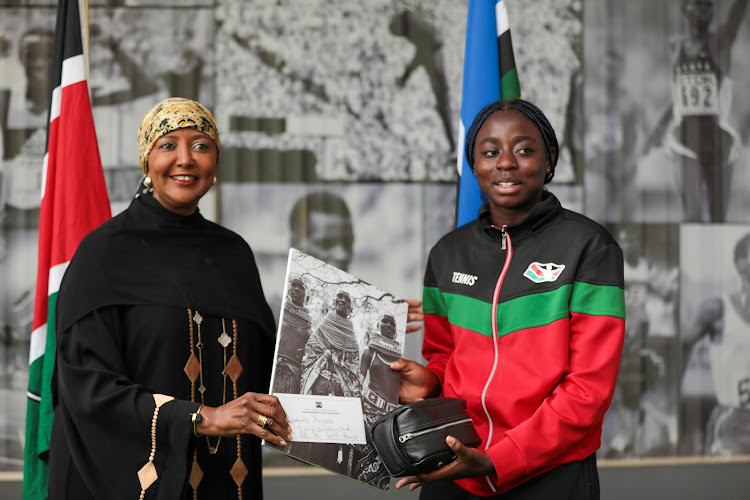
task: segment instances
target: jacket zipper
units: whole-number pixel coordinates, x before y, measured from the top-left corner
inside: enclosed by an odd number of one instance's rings
[[[505,260],[494,290],[491,309],[491,330],[493,339],[494,355],[494,359],[492,369],[484,387],[481,398],[483,408],[489,424],[489,430],[485,446],[485,451],[489,448],[492,440],[493,430],[493,424],[491,416],[486,405],[486,398],[488,389],[496,371],[498,360],[498,344],[497,311],[500,291],[511,261],[513,251],[511,238],[507,231],[507,224],[500,228],[493,226],[501,231],[502,237],[502,243],[501,248],[506,251]],[[493,492],[497,492],[488,475],[485,476],[487,483]]]
[[[439,426],[434,427],[415,432],[406,433],[398,437],[398,439],[402,444],[414,438],[427,434],[448,428],[457,425],[472,422],[471,418],[466,418],[461,420],[444,424]]]

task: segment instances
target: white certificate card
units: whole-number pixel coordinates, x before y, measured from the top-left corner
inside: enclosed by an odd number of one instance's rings
[[[359,398],[275,393],[284,408],[292,430],[293,442],[357,444],[366,444],[366,435],[361,401]]]

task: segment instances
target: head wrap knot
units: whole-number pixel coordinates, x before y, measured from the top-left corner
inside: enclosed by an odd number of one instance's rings
[[[172,131],[184,128],[193,128],[211,137],[217,148],[217,152],[221,150],[218,129],[214,117],[204,106],[197,102],[186,98],[172,97],[164,100],[155,105],[145,116],[140,124],[138,139],[141,170],[146,174],[148,170],[148,157],[156,141],[162,136]]]

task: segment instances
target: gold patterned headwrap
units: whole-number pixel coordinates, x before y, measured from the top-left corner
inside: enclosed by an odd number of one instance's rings
[[[193,100],[177,97],[172,97],[164,100],[155,105],[145,116],[140,126],[138,139],[139,145],[140,165],[145,175],[148,169],[148,157],[156,141],[162,136],[177,129],[186,128],[193,128],[211,137],[217,148],[217,155],[221,148],[218,129],[213,116],[204,106]]]

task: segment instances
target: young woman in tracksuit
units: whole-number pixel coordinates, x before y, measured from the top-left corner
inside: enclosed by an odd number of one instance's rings
[[[402,373],[400,397],[403,403],[438,396],[463,398],[483,442],[478,448],[467,448],[450,436],[446,441],[458,457],[456,461],[429,474],[402,478],[396,488],[422,486],[421,499],[467,499],[492,496],[504,499],[599,499],[599,483],[594,454],[600,445],[602,421],[615,389],[624,337],[623,253],[604,227],[579,214],[566,210],[544,185],[553,178],[559,149],[555,133],[542,111],[526,100],[497,101],[479,112],[467,134],[466,155],[487,201],[480,211],[478,219],[447,234],[432,249],[425,274],[423,300],[425,326],[423,352],[427,366],[401,359],[391,366]]]

